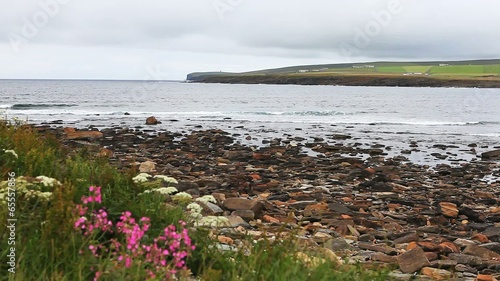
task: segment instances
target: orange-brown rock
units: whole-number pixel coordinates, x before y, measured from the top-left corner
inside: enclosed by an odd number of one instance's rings
[[[66,127],[68,128],[64,128],[64,132],[68,140],[94,140],[99,139],[103,137],[102,133],[98,131],[78,131],[74,128]]]
[[[108,149],[104,148],[100,150],[98,154],[99,157],[109,157],[107,158],[113,157],[114,154],[113,151],[112,151]]]
[[[497,281],[497,280],[494,276],[490,275],[480,274],[476,277],[476,281]]]
[[[444,242],[440,244],[441,248],[442,246],[443,252],[450,253],[460,253],[460,247],[457,245],[451,242]]]
[[[256,160],[267,160],[271,158],[272,156],[271,154],[267,153],[254,152],[252,155],[253,159]]]
[[[281,222],[277,219],[273,217],[268,215],[264,215],[262,218],[263,221],[271,223],[278,223]]]
[[[479,198],[484,198],[495,199],[496,197],[495,195],[490,192],[485,192],[477,190],[476,192],[475,190],[475,195]]]
[[[419,247],[417,243],[418,242],[411,242],[407,245],[406,250],[408,251]]]
[[[476,234],[471,237],[471,240],[480,241],[478,242],[485,243],[489,242],[489,240],[487,236],[483,234],[479,233]]]
[[[417,242],[418,245],[425,251],[435,252],[439,252],[442,250],[442,246],[441,246],[438,244],[430,242]]]
[[[217,236],[217,238],[220,243],[227,244],[231,245],[235,243],[234,242],[232,238],[224,236]]]
[[[257,181],[257,180],[261,180],[261,176],[258,174],[250,174],[250,178],[251,176],[252,180]]]
[[[429,267],[424,267],[421,271],[422,274],[427,276],[431,278],[433,280],[448,280],[452,277],[452,273],[446,270],[433,268]]]
[[[458,217],[459,211],[456,204],[448,202],[440,202],[439,204],[441,213],[445,216],[450,218],[454,218]]]
[[[162,123],[158,121],[154,116],[151,116],[147,118],[146,121],[146,125],[155,125],[160,124]]]
[[[223,204],[224,208],[225,208],[230,211],[243,210],[249,210],[253,211],[256,216],[259,217],[262,212],[264,205],[262,202],[258,201],[253,201],[248,199],[242,198],[238,198],[234,197],[236,198],[229,198],[225,200]]]
[[[434,261],[438,259],[439,257],[437,253],[435,252],[425,252],[425,256],[427,257],[428,261]]]
[[[396,204],[391,203],[387,204],[387,207],[390,209],[395,209],[393,210],[400,208],[401,206],[401,204]]]
[[[314,214],[325,212],[328,210],[328,204],[324,203],[320,203],[318,204],[308,205],[304,210],[304,212],[310,212]]]
[[[371,174],[375,174],[375,169],[371,168],[366,168],[365,171]]]

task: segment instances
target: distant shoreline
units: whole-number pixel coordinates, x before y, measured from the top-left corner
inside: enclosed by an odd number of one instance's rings
[[[434,78],[422,75],[416,76],[388,75],[314,75],[310,74],[264,75],[247,75],[219,75],[199,77],[199,78],[190,82],[207,83],[238,84],[281,84],[304,85],[327,85],[350,86],[372,86],[395,87],[431,87],[476,88],[500,88],[500,79],[493,77],[479,77],[475,78],[465,77],[449,77]]]
[[[207,83],[254,84],[281,84],[314,85],[368,86],[397,87],[426,87],[471,88],[500,88],[500,59],[490,59],[488,60],[441,61],[413,62],[392,62],[388,61],[376,62],[310,65],[292,66],[238,73],[224,72],[195,72],[187,75],[187,81]]]

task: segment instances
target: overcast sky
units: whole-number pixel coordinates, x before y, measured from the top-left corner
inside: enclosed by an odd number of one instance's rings
[[[138,0],[0,0],[0,78],[159,79],[184,79],[187,73],[197,71],[245,71],[294,65],[389,60],[438,60],[500,58],[500,2],[496,0],[363,0],[343,1],[321,0]]]

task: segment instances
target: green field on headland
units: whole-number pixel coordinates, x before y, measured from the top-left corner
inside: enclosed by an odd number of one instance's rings
[[[231,83],[251,83],[325,85],[336,84],[340,85],[377,86],[406,86],[485,87],[500,87],[500,59],[493,60],[451,61],[419,62],[376,62],[341,64],[309,65],[288,67],[239,73],[215,72],[204,72],[192,73],[187,76],[187,81],[200,82]]]

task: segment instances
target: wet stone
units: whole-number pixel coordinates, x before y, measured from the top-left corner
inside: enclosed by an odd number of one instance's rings
[[[335,239],[331,239],[327,240],[324,244],[324,247],[328,248],[335,252],[337,251],[341,251],[351,249],[352,247],[350,244],[345,241],[345,239],[341,238],[333,238]]]
[[[429,277],[433,280],[448,280],[452,277],[452,273],[451,272],[446,270],[428,267],[424,267],[421,271],[421,274],[425,275]]]
[[[500,227],[490,227],[486,229],[485,229],[483,233],[483,234],[487,236],[490,240],[495,241],[499,239],[500,239]]]
[[[393,255],[397,253],[396,249],[395,249],[384,244],[379,244],[375,245],[362,242],[358,244],[358,247],[361,249],[369,250],[377,252],[379,252],[390,255]]]
[[[457,263],[472,266],[477,266],[482,264],[483,263],[481,258],[471,255],[455,253],[452,253],[448,255],[448,257],[449,259],[457,261]]]
[[[244,219],[244,220],[248,222],[252,220],[254,220],[255,216],[254,212],[250,210],[236,210],[231,213],[232,216],[239,216]]]
[[[428,260],[424,252],[421,248],[415,248],[402,254],[398,256],[398,261],[400,268],[403,273],[413,273],[418,271],[424,267],[430,265]]]
[[[419,237],[417,233],[415,231],[414,233],[410,233],[401,237],[398,238],[393,241],[396,244],[400,244],[404,243],[415,242],[419,240]]]
[[[217,205],[210,202],[197,202],[203,209],[203,213],[204,215],[213,216],[223,215],[223,210]]]
[[[352,215],[353,213],[353,211],[349,208],[344,205],[335,203],[329,203],[328,206],[329,210],[333,212],[337,212],[343,214],[347,214]]]
[[[376,261],[393,264],[397,263],[398,259],[396,256],[392,256],[382,253],[375,253],[370,256],[371,260]]]
[[[224,208],[231,211],[242,210],[250,210],[254,212],[255,215],[260,214],[264,206],[263,206],[262,202],[257,201],[257,202],[248,199],[242,198],[227,198],[224,202],[223,204]]]
[[[486,243],[479,246],[482,247],[492,251],[498,254],[500,254],[500,242],[492,242],[490,243]]]
[[[239,216],[235,216],[231,215],[226,217],[229,221],[229,226],[231,227],[235,227],[242,226],[246,227],[250,226],[247,222],[240,217]]]
[[[430,267],[439,268],[453,268],[459,263],[455,260],[435,260],[430,262]]]
[[[464,272],[477,273],[478,271],[477,269],[468,265],[462,264],[458,264],[455,266],[455,270],[459,272]]]
[[[475,245],[469,245],[463,250],[463,254],[467,254],[485,259],[500,259],[500,254],[497,253],[485,248]]]

